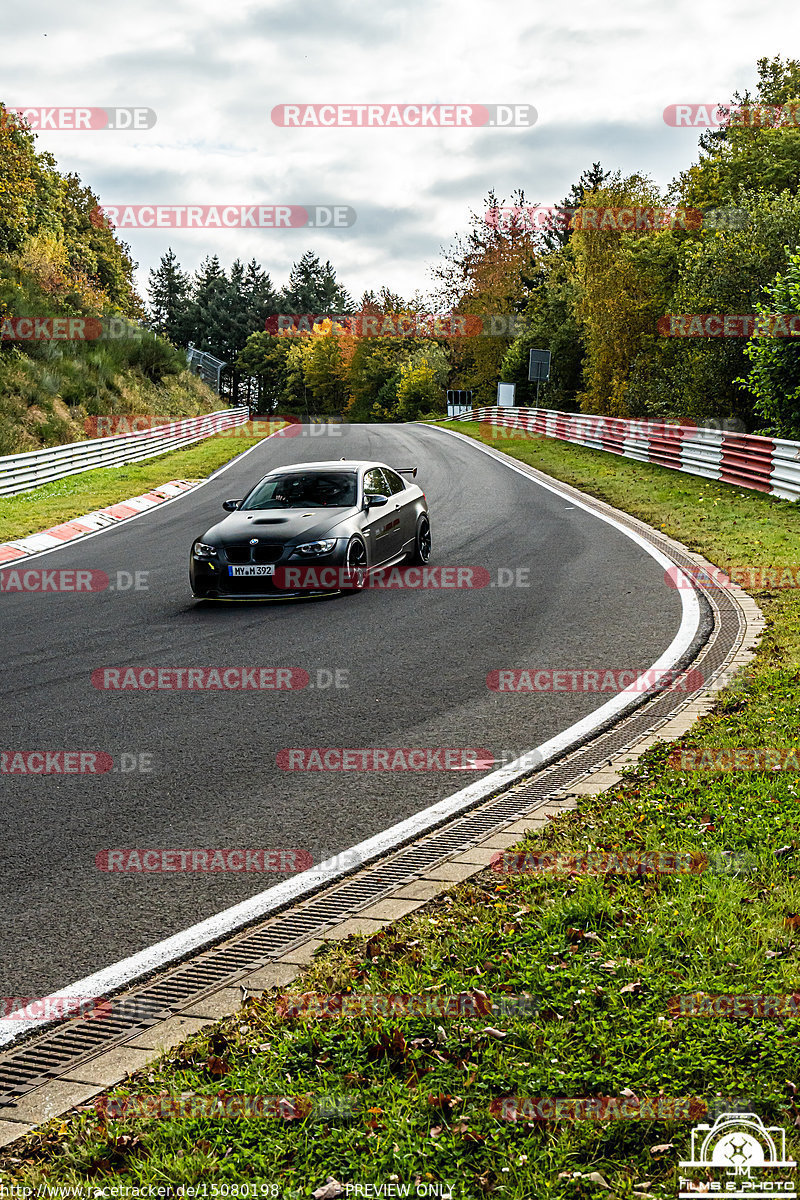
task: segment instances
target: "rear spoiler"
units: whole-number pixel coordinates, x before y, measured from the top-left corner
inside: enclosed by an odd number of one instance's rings
[[[417,474],[417,467],[410,467],[408,468],[395,468],[399,474],[409,474],[415,478]]]

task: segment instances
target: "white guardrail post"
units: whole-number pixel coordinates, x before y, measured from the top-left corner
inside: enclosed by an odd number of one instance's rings
[[[152,457],[173,449],[184,447],[246,422],[250,415],[246,405],[195,417],[179,418],[153,428],[28,452],[0,457],[0,496],[12,495],[32,489],[45,483],[96,468],[116,466]]]

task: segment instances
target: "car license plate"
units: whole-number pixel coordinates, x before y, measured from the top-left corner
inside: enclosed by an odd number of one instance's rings
[[[269,576],[274,574],[275,570],[274,564],[269,565],[229,565],[229,576]]]

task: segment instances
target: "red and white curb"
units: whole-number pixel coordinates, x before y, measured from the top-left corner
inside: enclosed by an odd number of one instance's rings
[[[178,479],[159,486],[146,493],[89,513],[41,532],[0,544],[0,565],[17,561],[28,556],[50,550],[135,516],[199,486],[208,480],[192,480]]]

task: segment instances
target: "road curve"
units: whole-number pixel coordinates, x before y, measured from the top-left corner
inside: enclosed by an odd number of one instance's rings
[[[301,848],[317,863],[455,792],[485,772],[284,771],[275,757],[285,747],[483,747],[499,759],[518,756],[599,707],[609,696],[577,692],[501,694],[486,687],[487,672],[508,667],[646,670],[671,643],[682,617],[679,593],[665,585],[663,569],[623,533],[464,442],[421,426],[335,426],[325,433],[265,441],[192,493],[137,519],[34,560],[31,567],[147,573],[147,589],[74,594],[3,594],[0,640],[5,694],[2,751],[103,751],[115,757],[149,754],[152,770],[86,776],[2,774],[0,996],[45,996],[280,881],[280,874],[188,873],[125,875],[97,870],[95,855],[111,848]],[[223,498],[240,495],[272,465],[340,457],[375,458],[399,467],[416,464],[431,509],[435,565],[482,566],[493,576],[528,568],[529,585],[458,590],[373,590],[333,600],[263,604],[197,605],[189,595],[186,565],[190,541],[220,517]],[[273,692],[105,691],[91,685],[96,667],[297,667],[309,672],[344,670],[349,687]]]

